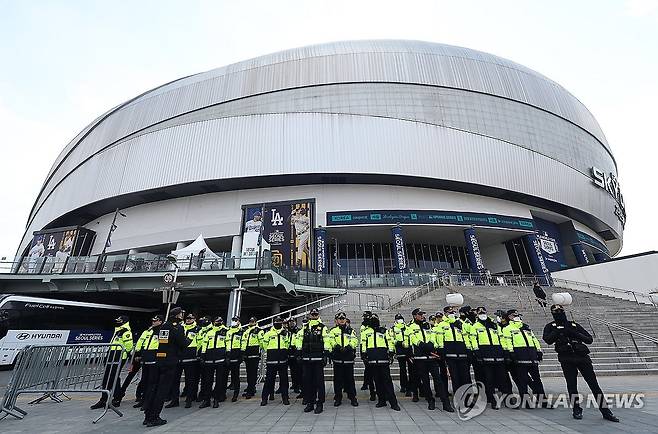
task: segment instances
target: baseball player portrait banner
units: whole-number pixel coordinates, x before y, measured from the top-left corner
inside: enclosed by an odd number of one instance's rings
[[[244,217],[243,234],[249,232],[260,232],[262,240],[269,244],[273,266],[294,269],[312,269],[312,251],[313,241],[312,237],[315,220],[314,213],[314,199],[309,199],[249,205],[243,207]]]

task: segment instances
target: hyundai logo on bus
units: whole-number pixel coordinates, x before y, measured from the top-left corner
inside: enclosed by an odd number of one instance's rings
[[[20,333],[16,335],[16,339],[21,340],[25,340],[30,338],[37,339],[60,339],[63,337],[62,333],[32,333],[34,334],[27,333],[23,332],[25,333]]]

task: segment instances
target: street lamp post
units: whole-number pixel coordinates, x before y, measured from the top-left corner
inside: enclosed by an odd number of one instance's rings
[[[113,218],[104,246],[100,255],[99,260],[97,264],[97,271],[102,271],[103,266],[105,261],[106,252],[107,248],[111,245],[111,238],[112,234],[117,227],[116,222],[118,215],[120,215],[123,217],[127,217],[126,214],[122,213],[118,207],[115,211]]]

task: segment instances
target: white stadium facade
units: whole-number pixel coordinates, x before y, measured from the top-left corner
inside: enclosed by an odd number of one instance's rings
[[[257,242],[249,232],[263,230],[261,250],[270,250],[273,264],[283,271],[300,269],[327,275],[364,276],[444,271],[457,273],[542,274],[589,263],[605,261],[621,251],[625,213],[612,150],[595,118],[575,96],[548,78],[515,62],[471,49],[418,41],[383,40],[338,42],[293,49],[252,59],[173,81],[146,92],[102,114],[73,138],[55,161],[32,208],[17,256],[28,257],[39,239],[48,245],[47,234],[72,228],[90,235],[81,251],[84,255],[158,255],[181,249],[202,234],[210,250],[222,258],[248,256]],[[116,216],[116,228],[107,244],[108,232]]]

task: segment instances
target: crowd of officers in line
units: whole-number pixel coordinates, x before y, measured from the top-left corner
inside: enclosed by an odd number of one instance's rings
[[[254,317],[245,328],[235,316],[227,326],[221,316],[197,318],[179,308],[172,309],[169,322],[159,315],[152,318],[152,326],[141,334],[134,347],[135,354],[133,366],[123,384],[117,384],[112,403],[118,407],[130,382],[141,366],[142,374],[136,391],[137,401],[134,406],[145,412],[144,426],[158,426],[167,422],[159,416],[163,408],[179,407],[179,398],[184,396],[186,409],[200,401],[199,408],[216,407],[227,399],[227,391],[232,390],[231,402],[237,401],[240,395],[240,365],[245,362],[247,382],[243,397],[247,399],[255,397],[261,351],[265,353],[265,380],[261,395],[261,406],[265,406],[278,392],[284,405],[289,405],[290,389],[303,399],[304,412],[322,413],[325,400],[324,368],[330,362],[333,366],[334,406],[341,406],[345,394],[352,406],[358,406],[354,373],[355,360],[358,352],[365,366],[362,390],[370,390],[370,401],[377,401],[376,407],[390,406],[392,410],[400,411],[389,367],[396,359],[399,366],[401,392],[416,402],[424,397],[429,410],[435,410],[437,397],[444,411],[455,412],[449,396],[448,380],[453,392],[472,382],[471,366],[476,380],[484,384],[487,400],[492,409],[499,409],[494,394],[511,395],[513,380],[521,398],[534,396],[539,405],[551,408],[546,400],[538,366],[544,357],[538,339],[517,310],[499,311],[492,318],[485,307],[455,306],[450,305],[428,318],[421,308],[413,309],[410,322],[397,313],[393,327],[384,327],[375,313],[364,311],[358,337],[344,311],[335,314],[335,325],[331,327],[321,321],[318,309],[312,309],[299,329],[295,320],[276,317],[268,330],[260,329]],[[122,343],[124,362],[133,348],[128,318],[118,317],[113,343]],[[546,325],[544,339],[559,346],[562,327],[555,322]],[[602,415],[609,420],[616,419],[608,409],[601,407]],[[185,372],[184,390],[180,391],[180,378]],[[576,369],[569,392],[574,394]],[[91,408],[105,407],[103,398]],[[562,309],[557,316],[566,318]],[[275,391],[276,376],[280,387]]]

